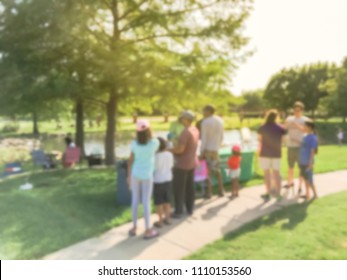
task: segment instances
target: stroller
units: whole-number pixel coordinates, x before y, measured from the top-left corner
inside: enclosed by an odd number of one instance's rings
[[[202,197],[205,193],[205,191],[207,184],[208,174],[208,170],[206,161],[204,160],[197,160],[197,166],[195,170],[194,179],[195,184],[201,187],[201,191]]]

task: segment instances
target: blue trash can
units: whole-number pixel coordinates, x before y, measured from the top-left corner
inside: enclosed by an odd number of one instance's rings
[[[117,163],[117,182],[116,195],[116,199],[117,205],[129,206],[131,203],[131,193],[128,187],[127,180],[127,173],[128,163],[126,160],[122,160],[118,162]]]

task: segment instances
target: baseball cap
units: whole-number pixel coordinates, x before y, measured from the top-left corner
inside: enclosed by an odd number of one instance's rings
[[[232,147],[232,151],[235,152],[241,152],[241,147],[238,145],[233,145]]]
[[[144,131],[150,128],[150,124],[148,120],[138,120],[136,125],[136,129],[139,133],[140,132]]]
[[[181,113],[179,117],[180,120],[184,118],[190,120],[188,121],[192,121],[196,118],[195,117],[194,113],[188,110],[186,111],[181,112]]]

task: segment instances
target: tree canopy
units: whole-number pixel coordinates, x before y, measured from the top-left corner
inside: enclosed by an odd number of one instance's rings
[[[221,111],[226,109],[224,98],[232,98],[228,88],[232,73],[248,54],[245,48],[248,39],[243,36],[242,29],[251,9],[251,0],[185,0],[181,1],[157,0],[106,0],[102,1],[82,0],[2,0],[0,6],[0,81],[3,86],[0,92],[1,107],[3,114],[32,114],[37,123],[38,118],[57,117],[67,101],[75,108],[76,115],[77,143],[83,146],[83,121],[86,108],[94,107],[106,115],[107,123],[105,150],[107,164],[113,164],[116,122],[119,112],[130,113],[138,108],[148,112],[155,110],[176,113],[181,107],[196,109],[204,102],[216,100]]]

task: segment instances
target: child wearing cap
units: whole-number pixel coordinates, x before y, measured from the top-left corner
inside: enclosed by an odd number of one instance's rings
[[[131,144],[131,153],[128,166],[128,183],[132,193],[132,215],[133,227],[129,232],[129,236],[135,236],[137,229],[138,207],[141,197],[144,210],[145,227],[146,229],[144,237],[146,239],[150,239],[158,236],[158,232],[153,229],[150,222],[151,208],[151,200],[153,189],[153,176],[155,168],[155,156],[159,146],[159,139],[152,139],[149,121],[145,120],[139,120],[137,123],[137,135],[136,140],[133,140]]]
[[[312,188],[314,194],[314,198],[317,198],[317,195],[313,180],[313,175],[314,159],[318,149],[318,141],[316,136],[314,133],[314,123],[311,121],[306,121],[304,127],[306,134],[303,140],[300,150],[300,166],[301,176],[305,181],[306,191],[306,195],[305,197],[307,200],[310,199],[310,188]]]
[[[235,144],[232,148],[232,154],[229,159],[228,161],[228,165],[230,169],[229,172],[231,180],[232,186],[231,185],[231,190],[232,196],[231,194],[231,199],[238,197],[239,190],[240,186],[239,183],[239,179],[241,171],[240,165],[241,163],[241,150],[240,146],[236,145]]]

